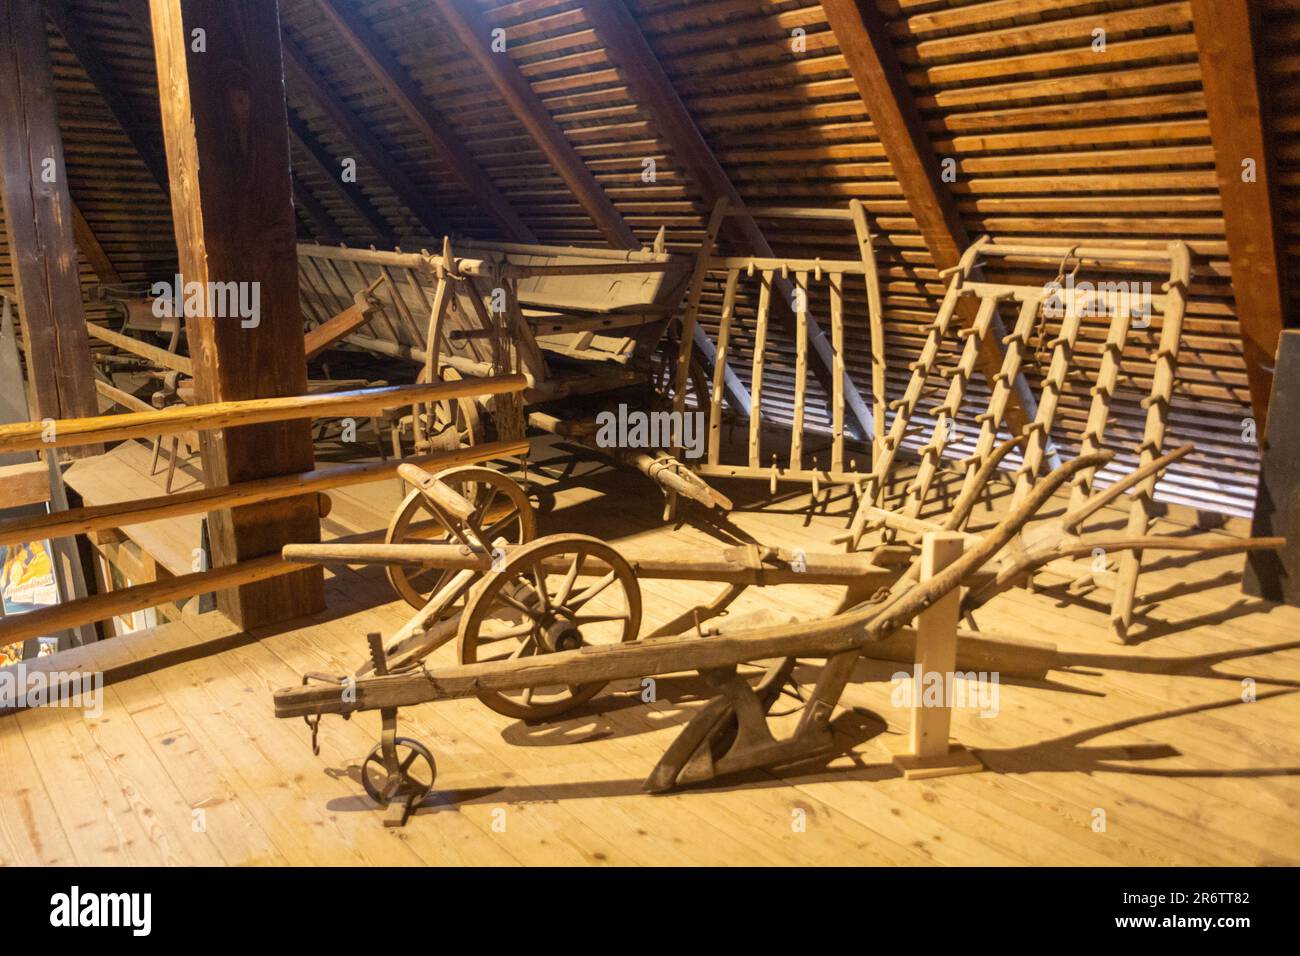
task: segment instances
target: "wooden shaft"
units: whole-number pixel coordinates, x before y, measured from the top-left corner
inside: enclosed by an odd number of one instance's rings
[[[392,407],[471,396],[492,395],[521,391],[526,383],[523,377],[515,375],[423,385],[397,385],[330,393],[208,403],[160,411],[57,421],[53,435],[47,440],[41,422],[27,422],[0,426],[0,453],[168,435],[195,429],[207,430],[289,420],[367,415]]]
[[[853,222],[865,271],[872,368],[873,424],[873,448],[879,452],[881,442],[885,435],[886,393],[886,366],[884,321],[877,263],[873,246],[873,242],[862,201],[856,198],[850,201],[850,216]],[[841,360],[842,345],[835,345],[837,360]],[[835,383],[839,385],[839,374]]]
[[[1046,453],[1060,398],[1073,358],[1074,347],[1083,320],[1076,300],[1071,299],[1065,306],[1065,314],[1057,344],[1053,350],[1048,372],[1044,378],[1037,412],[1026,444],[1022,469],[1018,472],[1012,500],[1013,504],[1024,499],[1036,476]]]
[[[807,301],[809,272],[800,270],[796,275],[796,327],[795,331],[796,349],[794,408],[789,453],[789,467],[793,469],[801,468],[802,460],[805,407],[808,366],[808,306]]]
[[[761,399],[765,351],[774,271],[764,271],[761,275],[761,281],[751,373],[751,381],[748,462],[751,467],[761,467],[760,455],[762,414],[761,409]]]
[[[665,557],[627,553],[623,554],[640,578],[753,584],[760,586],[795,583],[831,585],[866,579],[882,587],[892,583],[903,573],[900,567],[876,564],[868,551],[859,554],[809,553],[804,555],[804,571],[793,570],[793,553],[782,550],[777,565],[756,565],[748,560],[744,549],[727,549],[707,557]],[[324,544],[287,544],[281,553],[285,560],[300,563],[327,564],[399,564],[451,570],[490,570],[493,558],[484,549],[455,544]],[[565,573],[572,561],[561,556],[542,563],[549,573]],[[603,573],[604,566],[595,558],[587,562],[588,573]],[[507,560],[523,548],[523,544],[503,546]]]
[[[719,198],[714,205],[696,260],[690,281],[686,305],[682,318],[673,381],[673,411],[679,414],[685,413],[686,389],[704,285],[709,269],[709,263],[727,207],[727,198]],[[724,360],[725,353],[720,350],[715,361],[715,378]],[[674,457],[680,457],[682,448],[675,446],[672,450]]]
[[[727,358],[740,270],[731,270],[727,274],[715,356],[711,389],[707,459],[710,464],[716,464],[720,461],[721,431],[721,416],[727,366]]]
[[[844,452],[844,379],[845,371],[844,350],[843,287],[844,273],[833,273],[829,275],[830,295],[830,315],[833,358],[832,369],[832,438],[831,471],[843,470]],[[880,448],[879,439],[884,435],[884,401],[876,401],[873,407],[873,452],[879,453]],[[873,396],[875,396],[875,381],[873,377]]]
[[[85,328],[90,336],[113,345],[164,368],[177,371],[191,378],[195,375],[194,365],[190,358],[154,346],[129,336],[89,322]]]
[[[253,480],[223,487],[207,488],[144,499],[71,509],[34,518],[12,519],[0,522],[0,546],[87,533],[112,528],[312,493],[386,478],[397,472],[398,462],[390,461],[337,466],[304,473]],[[527,454],[528,441],[492,443],[414,458],[409,461],[439,470],[461,465]]]

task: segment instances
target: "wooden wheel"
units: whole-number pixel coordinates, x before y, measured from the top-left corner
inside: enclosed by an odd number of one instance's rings
[[[478,444],[483,440],[483,425],[478,406],[471,396],[429,403],[417,403],[412,406],[412,425],[415,451],[419,454],[440,450],[453,450]],[[458,381],[463,378],[457,370],[445,365],[439,372],[441,381]],[[422,369],[417,378],[418,384],[429,384],[428,369]]]
[[[402,502],[389,525],[384,543],[458,543],[475,539],[488,545],[501,538],[509,544],[523,544],[533,540],[536,533],[535,516],[526,492],[515,482],[493,469],[466,465],[441,472],[435,476],[474,505],[474,512],[463,522],[434,512],[419,489],[413,489]],[[415,608],[422,610],[434,594],[456,575],[450,570],[390,565],[387,570],[389,581],[400,596]]]
[[[631,566],[618,552],[600,540],[585,535],[553,535],[539,539],[513,555],[499,570],[489,571],[471,592],[458,634],[461,663],[519,658],[594,645],[619,643],[637,639],[642,614],[639,588]],[[539,686],[515,692],[479,691],[478,698],[491,709],[510,717],[533,720],[554,717],[594,697],[604,684]]]

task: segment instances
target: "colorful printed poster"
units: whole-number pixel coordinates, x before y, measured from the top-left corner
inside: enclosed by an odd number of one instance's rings
[[[45,541],[14,545],[0,545],[0,595],[5,616],[16,614],[59,603],[51,556]],[[23,643],[0,647],[0,665],[22,660]]]

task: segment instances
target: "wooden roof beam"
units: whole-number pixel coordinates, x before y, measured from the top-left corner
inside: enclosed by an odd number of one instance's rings
[[[317,5],[326,19],[362,61],[408,120],[431,144],[438,156],[479,205],[496,223],[511,240],[533,243],[535,236],[496,187],[438,110],[425,97],[416,83],[361,14],[337,0],[317,0]]]
[[[48,17],[54,24],[117,123],[130,141],[140,159],[165,196],[169,194],[169,184],[162,144],[154,139],[138,121],[138,112],[125,98],[115,84],[110,70],[90,41],[91,34],[64,0],[46,0],[45,6]],[[147,11],[141,12],[136,4],[128,4],[128,13],[148,38]]]
[[[395,243],[392,227],[362,191],[358,183],[343,182],[340,167],[324,145],[306,123],[292,108],[287,108],[288,129],[296,143],[310,156],[326,179],[365,222],[381,244],[390,245]]]
[[[686,166],[711,207],[719,198],[726,198],[730,209],[743,210],[744,201],[705,139],[623,0],[585,0],[582,11],[608,52],[610,60],[624,76],[639,102],[650,112],[656,127],[676,155]],[[820,363],[818,377],[829,395],[832,391],[830,375],[834,373],[834,351],[815,319],[809,316],[809,335]],[[745,215],[727,219],[741,232],[741,237],[757,257],[772,258],[774,253],[754,218]],[[864,438],[873,435],[871,414],[850,377],[844,373],[845,396]]]
[[[558,172],[610,245],[620,248],[637,249],[640,244],[529,83],[507,52],[494,52],[491,48],[491,29],[480,15],[460,0],[432,0],[435,6],[455,36],[485,74],[489,77],[510,110]]]
[[[822,7],[837,43],[936,268],[940,271],[956,267],[969,241],[954,198],[942,181],[939,160],[928,137],[885,23],[871,0],[823,0]],[[1014,432],[1024,427],[1033,418],[1035,401],[1021,375],[1006,415]],[[996,337],[985,336],[980,353],[980,367],[990,382],[1000,369],[1002,357]]]
[[[1191,6],[1226,233],[1233,288],[1253,411],[1258,425],[1257,434],[1263,437],[1278,347],[1288,305],[1287,276],[1271,145],[1265,128],[1266,106],[1259,73],[1257,7],[1248,0],[1192,0]]]
[[[360,119],[343,102],[298,46],[288,36],[281,36],[285,71],[304,89],[331,122],[372,169],[376,171],[390,190],[431,236],[439,236],[443,232],[436,209],[425,194],[393,160],[387,150]]]

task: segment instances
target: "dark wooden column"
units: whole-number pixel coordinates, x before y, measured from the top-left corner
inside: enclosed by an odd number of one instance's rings
[[[237,316],[186,313],[185,326],[195,369],[198,396],[204,402],[306,394],[306,367],[298,289],[295,230],[277,0],[152,0],[151,12],[175,231],[181,272],[186,283],[256,283],[261,321],[251,328]],[[204,465],[212,484],[224,484],[312,469],[314,457],[308,422],[293,422],[231,428],[203,435]],[[210,525],[214,564],[222,565],[277,552],[284,543],[319,541],[319,515],[315,495],[247,506],[211,515]],[[323,577],[314,569],[248,585],[219,597],[219,606],[245,628],[271,624],[323,608]],[[195,51],[196,31],[202,31],[204,52]]]
[[[1224,220],[1236,310],[1258,437],[1265,436],[1269,397],[1281,333],[1285,325],[1288,299],[1285,243],[1280,204],[1277,199],[1277,165],[1269,132],[1266,82],[1261,81],[1259,60],[1261,49],[1260,5],[1244,0],[1193,0],[1191,6]],[[1254,175],[1245,171],[1249,161]]]
[[[53,78],[48,54],[46,26],[41,4],[27,0],[0,0],[0,183],[24,341],[33,419],[95,416],[98,409],[80,289],[74,219],[54,99]]]

